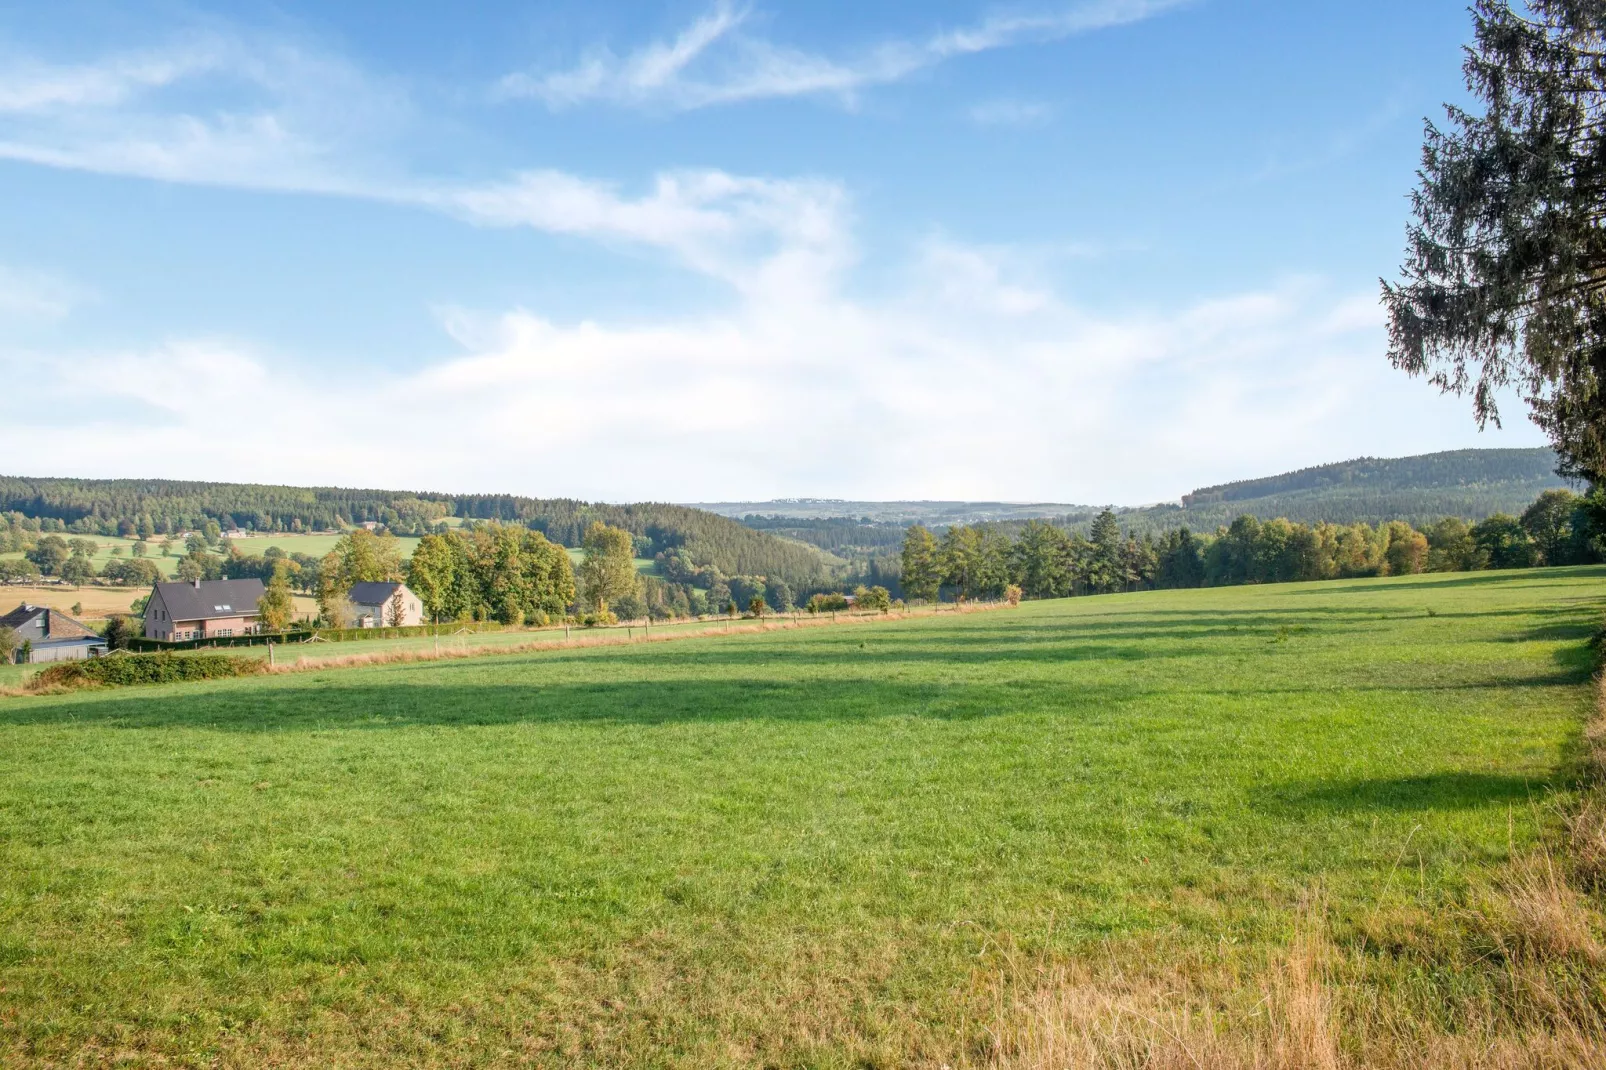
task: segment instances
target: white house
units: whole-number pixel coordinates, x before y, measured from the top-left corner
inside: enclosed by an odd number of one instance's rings
[[[397,582],[362,582],[354,585],[347,596],[352,606],[357,627],[413,626],[425,623],[421,601],[405,584]],[[395,605],[399,593],[400,607]]]

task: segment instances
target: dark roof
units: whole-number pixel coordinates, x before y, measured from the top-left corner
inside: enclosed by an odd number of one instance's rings
[[[355,583],[348,594],[348,599],[355,605],[373,606],[386,604],[402,584],[398,582],[382,582],[370,581]]]
[[[266,591],[260,579],[200,581],[198,585],[185,582],[159,582],[154,586],[173,621],[199,620],[257,614],[258,602]]]
[[[40,614],[50,614],[44,631],[50,640],[62,639],[100,638],[97,634],[79,622],[64,614],[46,607],[25,604],[0,617],[0,627],[19,629]]]

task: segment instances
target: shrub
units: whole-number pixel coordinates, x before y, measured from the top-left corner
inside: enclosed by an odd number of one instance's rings
[[[817,593],[810,597],[805,608],[811,613],[829,612],[847,609],[849,604],[845,596],[839,592],[827,592],[823,593]]]
[[[232,657],[216,654],[181,656],[168,653],[132,654],[55,663],[32,677],[26,686],[31,690],[109,686],[126,686],[227,678],[260,674],[267,670],[265,662],[257,659]]]
[[[891,606],[890,594],[887,588],[878,585],[867,588],[861,585],[855,591],[855,608],[867,610],[879,610],[883,613],[889,612]]]
[[[129,645],[129,640],[139,634],[127,616],[115,614],[108,619],[104,634],[109,650],[126,650]]]
[[[1005,599],[1010,606],[1018,606],[1023,596],[1023,590],[1020,585],[1011,584],[1005,587],[1004,595]]]

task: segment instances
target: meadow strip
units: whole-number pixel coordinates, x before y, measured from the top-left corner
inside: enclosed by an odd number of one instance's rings
[[[644,634],[619,636],[615,627],[607,632],[514,644],[463,646],[444,645],[437,650],[397,651],[315,657],[300,655],[293,662],[272,666],[269,671],[276,674],[315,671],[331,668],[371,666],[520,654],[584,647],[623,646],[730,635],[767,633],[809,628],[906,620],[936,614],[905,611],[886,614],[844,614],[837,618],[817,617],[764,621],[744,621],[693,629],[686,625],[672,625],[656,634],[647,628],[636,628]],[[939,610],[939,614],[970,614],[1009,608],[1008,603],[976,603]]]

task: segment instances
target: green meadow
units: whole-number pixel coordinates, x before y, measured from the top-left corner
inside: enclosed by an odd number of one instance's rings
[[[1047,969],[1192,971],[1205,979],[1258,976],[1317,914],[1357,999],[1420,1009],[1426,1023],[1500,988],[1498,964],[1451,969],[1411,957],[1411,941],[1438,939],[1509,861],[1555,834],[1576,787],[1581,728],[1589,712],[1606,568],[1573,568],[1117,595],[1028,603],[1012,610],[48,697],[0,698],[0,1065],[953,1066],[995,1062],[1012,979]]]
[[[277,547],[288,553],[299,553],[320,557],[330,552],[342,537],[339,533],[317,534],[285,534],[281,533],[236,539],[234,544],[242,554],[260,556],[271,547]],[[98,535],[84,536],[97,544],[97,551],[89,558],[99,571],[115,558],[131,559],[137,539]],[[162,555],[163,536],[156,536],[147,542],[147,558],[159,566],[165,575],[171,576],[185,553],[183,545],[175,542],[167,556]],[[404,561],[410,557],[420,539],[413,536],[397,536],[397,543]],[[0,556],[19,559],[24,556],[20,551]],[[59,538],[68,539],[79,537],[70,533],[58,532]]]

